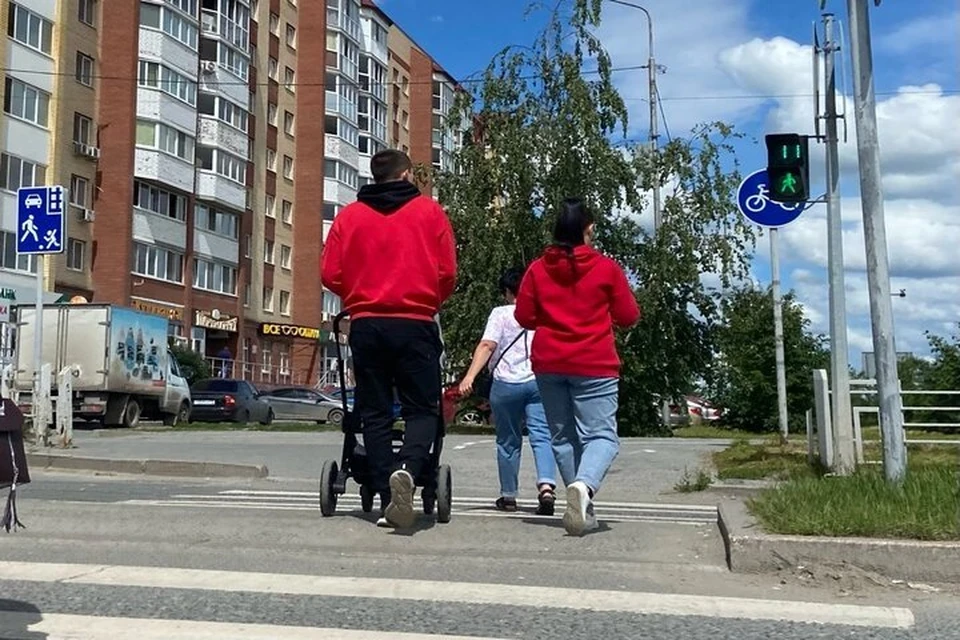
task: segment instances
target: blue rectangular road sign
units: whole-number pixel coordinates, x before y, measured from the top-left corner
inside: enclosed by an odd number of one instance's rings
[[[17,250],[18,254],[58,254],[65,252],[65,219],[64,215],[67,204],[67,190],[57,184],[56,186],[26,187],[18,189],[18,213]]]

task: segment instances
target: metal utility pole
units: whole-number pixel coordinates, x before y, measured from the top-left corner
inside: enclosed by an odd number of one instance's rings
[[[844,475],[851,473],[855,467],[855,458],[848,360],[847,319],[846,321],[842,221],[839,188],[839,167],[835,57],[840,48],[834,38],[834,15],[826,12],[823,16],[824,38],[825,117],[827,220],[828,228],[828,256],[831,358],[832,416],[835,462],[835,472]],[[814,82],[821,81],[815,77]]]
[[[776,380],[778,407],[779,427],[782,444],[788,441],[788,424],[784,338],[782,310],[782,302],[780,288],[780,264],[778,234],[778,228],[769,229],[773,304],[774,314],[775,345]]]
[[[648,60],[646,65],[648,72],[649,131],[649,141],[652,155],[656,157],[659,149],[658,142],[659,137],[658,128],[658,95],[656,79],[657,69],[654,52],[654,33],[652,16],[646,8],[640,5],[622,0],[609,0],[610,2],[642,11],[646,15],[648,26]],[[655,233],[659,231],[662,221],[662,213],[660,187],[659,183],[655,179],[653,187],[653,203],[654,229]]]
[[[894,334],[880,162],[870,28],[867,0],[847,0],[854,81],[854,101],[858,142],[858,155],[870,309],[877,377],[877,386],[885,477],[888,481],[898,483],[905,478],[907,456],[904,438],[902,409]]]

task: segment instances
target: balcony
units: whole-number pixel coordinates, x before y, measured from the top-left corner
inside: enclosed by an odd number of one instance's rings
[[[359,45],[363,44],[363,37],[361,24],[359,19],[351,17],[335,9],[327,9],[327,28],[341,31],[348,37],[355,41]]]
[[[242,211],[246,208],[247,187],[238,183],[211,170],[197,169],[197,196],[202,199],[220,203],[234,210]]]
[[[204,8],[201,12],[201,31],[204,36],[216,36],[238,49],[243,53],[247,55],[250,37],[249,31],[215,11]]]
[[[141,240],[152,244],[157,243],[177,248],[186,251],[186,226],[184,222],[150,211],[133,207],[133,235],[135,239]]]
[[[358,166],[360,156],[357,148],[346,142],[337,136],[332,134],[325,134],[325,156],[333,159],[337,159],[352,167]]]
[[[335,179],[329,178],[324,178],[324,200],[344,205],[351,203],[356,199],[357,191]]]
[[[204,93],[223,96],[235,103],[249,109],[250,99],[250,89],[247,81],[242,79],[239,75],[231,71],[222,64],[214,60],[203,60],[201,64],[201,71],[199,79],[199,89]]]
[[[135,152],[135,176],[144,178],[172,186],[180,190],[189,192],[193,191],[193,178],[192,163],[167,153],[158,150],[137,148]]]
[[[179,41],[163,32],[146,28],[139,28],[139,50],[142,57],[160,60],[191,78],[195,78],[197,73],[197,64],[198,54]]]
[[[152,120],[166,123],[186,131],[193,131],[196,127],[196,110],[188,104],[156,89],[139,87],[137,94],[137,116]]]
[[[325,112],[329,115],[338,115],[353,123],[357,123],[357,107],[356,103],[348,100],[339,95],[338,92],[326,91]]]
[[[238,264],[239,252],[239,241],[202,229],[196,228],[194,234],[194,243],[193,250],[195,254],[206,256],[231,263],[235,265]]]
[[[249,158],[249,140],[248,135],[212,116],[200,115],[198,143],[205,146],[218,147],[242,158]]]

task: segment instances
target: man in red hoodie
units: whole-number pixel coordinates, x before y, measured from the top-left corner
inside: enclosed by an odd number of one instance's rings
[[[356,403],[364,430],[364,442],[376,491],[385,505],[379,525],[405,528],[414,525],[413,497],[416,480],[426,469],[440,422],[441,373],[440,360],[443,348],[435,318],[441,306],[454,290],[457,265],[454,236],[448,217],[438,203],[421,193],[411,181],[412,164],[407,154],[390,149],[373,155],[370,168],[375,182],[360,188],[357,201],[344,208],[335,219],[323,248],[321,278],[324,286],[342,298],[344,306],[351,316],[350,341],[356,379]],[[398,394],[405,423],[405,435],[397,461],[393,458],[392,439],[394,388]]]

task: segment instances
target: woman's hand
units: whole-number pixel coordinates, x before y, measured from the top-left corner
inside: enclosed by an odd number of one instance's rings
[[[468,396],[472,393],[473,389],[473,385],[475,380],[473,376],[467,374],[462,380],[459,386],[459,390],[462,397]]]

